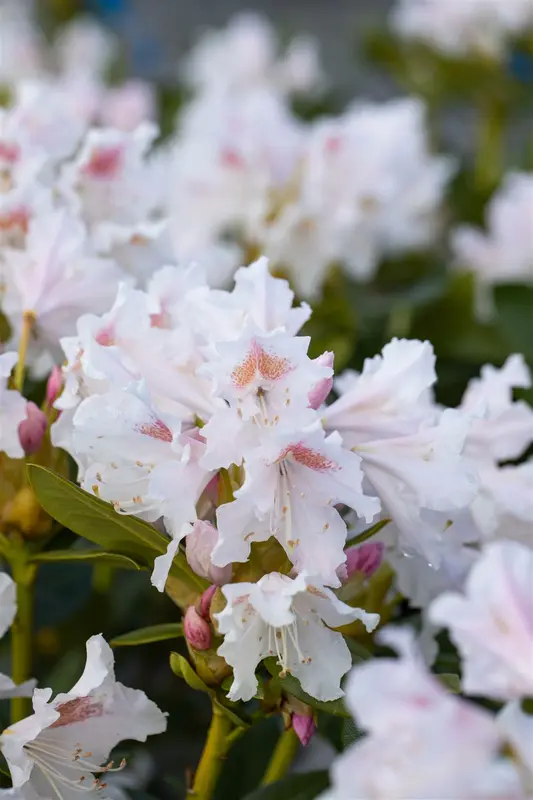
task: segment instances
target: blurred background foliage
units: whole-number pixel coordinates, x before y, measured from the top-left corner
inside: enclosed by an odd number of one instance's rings
[[[344,30],[345,41],[336,43],[348,53],[357,39],[354,65],[367,64],[363,72],[355,65],[350,78],[345,66],[332,78],[331,89],[319,103],[297,105],[294,110],[307,120],[342,108],[347,88],[353,85],[350,96],[415,93],[428,104],[430,130],[436,150],[450,149],[450,142],[459,142],[460,166],[448,196],[447,222],[482,224],[487,202],[508,168],[533,168],[533,59],[531,42],[519,42],[504,66],[489,62],[448,60],[423,47],[398,43],[380,22],[379,14],[389,3],[356,2],[332,4],[325,0],[317,4],[329,18],[328,30]],[[305,332],[312,336],[313,357],[328,349],[335,351],[337,372],[345,368],[360,369],[364,358],[374,355],[393,335],[431,340],[438,357],[438,401],[451,405],[458,403],[468,380],[488,361],[500,366],[510,352],[522,352],[533,369],[533,287],[500,284],[494,291],[495,314],[491,322],[481,322],[475,315],[475,286],[471,274],[449,271],[450,256],[445,237],[432,252],[384,261],[371,284],[359,284],[334,268]],[[42,685],[61,691],[69,689],[83,668],[85,639],[101,631],[108,640],[135,628],[178,620],[179,612],[168,597],[152,590],[146,573],[124,572],[105,566],[45,564],[40,571],[37,592],[36,635],[36,672]],[[169,731],[147,746],[154,759],[147,775],[129,795],[140,800],[184,797],[188,771],[197,762],[211,713],[207,696],[193,691],[171,672],[168,662],[169,642],[116,648],[118,678],[128,685],[139,686],[169,715]],[[44,30],[49,33],[80,11],[90,11],[114,28],[124,42],[124,61],[116,65],[113,81],[132,71],[157,78],[163,136],[169,134],[184,95],[168,67],[155,69],[164,51],[166,64],[182,56],[183,35],[172,50],[172,29],[159,41],[154,31],[165,31],[165,15],[186,19],[194,2],[160,0],[142,4],[125,0],[82,2],[78,0],[42,0],[39,11]],[[259,781],[282,729],[280,716],[267,719],[251,729],[232,749],[216,793],[216,800],[242,800]],[[336,749],[341,749],[346,736],[354,738],[343,719],[321,714],[318,731]],[[193,12],[205,25],[223,23],[235,8],[213,10],[207,2]],[[8,671],[8,642],[4,639],[0,653],[0,671]],[[171,648],[185,655],[185,645],[177,639]],[[287,26],[287,19],[274,13],[273,21]],[[305,27],[305,13],[300,5],[301,25]],[[521,392],[532,402],[533,393]],[[144,26],[147,14],[154,19]]]

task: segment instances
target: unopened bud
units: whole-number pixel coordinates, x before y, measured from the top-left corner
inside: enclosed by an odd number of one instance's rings
[[[218,532],[209,522],[199,521],[194,523],[192,532],[186,538],[186,557],[190,567],[196,574],[218,585],[223,585],[231,581],[232,573],[232,566],[218,567],[213,564],[211,558],[212,552],[218,540]]]
[[[324,378],[314,385],[308,395],[309,407],[316,410],[324,403],[332,388],[333,382],[333,376]],[[334,353],[326,351],[313,361],[318,365],[332,369],[334,361]]]
[[[210,612],[211,604],[213,597],[217,589],[217,585],[213,584],[203,593],[198,604],[198,609],[199,613],[205,620],[209,620],[210,616]]]
[[[59,366],[55,365],[52,369],[48,379],[46,391],[46,403],[49,408],[52,408],[55,402],[61,393],[63,385],[63,374],[61,369]]]
[[[212,633],[209,624],[200,615],[194,606],[190,606],[187,610],[184,617],[184,631],[185,637],[190,645],[197,650],[206,650],[210,648],[212,643]]]
[[[40,410],[36,404],[31,401],[27,403],[26,412],[26,419],[19,424],[18,431],[20,443],[26,455],[31,455],[37,452],[40,448],[47,426],[47,419],[44,413]]]
[[[370,577],[379,567],[382,561],[384,552],[384,544],[381,542],[366,542],[358,546],[355,546],[346,551],[346,561],[344,566],[346,571],[346,580],[357,572],[362,574],[366,577]]]
[[[296,713],[292,714],[292,726],[301,743],[304,747],[309,744],[314,734],[316,727],[314,719],[312,715],[309,716]]]

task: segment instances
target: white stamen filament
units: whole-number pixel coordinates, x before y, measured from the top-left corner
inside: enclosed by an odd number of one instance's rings
[[[25,750],[34,762],[40,769],[52,787],[58,799],[63,800],[63,796],[55,780],[70,790],[74,790],[82,792],[92,792],[103,787],[99,778],[93,776],[91,783],[84,784],[85,773],[103,773],[121,771],[127,763],[123,760],[118,767],[114,767],[112,761],[103,766],[87,760],[88,753],[84,757],[82,748],[77,747],[70,754],[63,748],[50,742],[36,740],[25,745]],[[81,773],[80,779],[72,779],[60,771],[62,766]]]
[[[304,656],[299,643],[297,622],[295,621],[289,625],[276,628],[269,626],[268,635],[268,643],[269,651],[273,654],[274,650],[277,657],[277,664],[281,667],[281,671],[280,675],[283,676],[291,672],[290,668],[289,649],[290,645],[292,644],[301,663],[308,663],[309,659]],[[274,640],[274,648],[272,646],[272,636]]]

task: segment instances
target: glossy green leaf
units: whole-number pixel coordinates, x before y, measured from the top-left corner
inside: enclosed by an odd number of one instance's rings
[[[33,563],[50,563],[63,562],[87,564],[88,563],[103,564],[119,568],[135,570],[140,570],[141,566],[132,558],[118,553],[112,553],[96,550],[89,550],[69,549],[63,550],[47,551],[35,554],[30,560]]]
[[[141,628],[121,635],[113,639],[110,643],[112,647],[136,646],[141,645],[178,638],[183,636],[183,627],[182,623],[167,623]]]
[[[292,695],[303,702],[307,704],[313,709],[323,711],[337,716],[349,718],[350,716],[341,699],[332,701],[319,701],[307,694],[302,688],[299,681],[293,675],[286,675],[283,679],[279,675],[280,669],[275,658],[267,658],[264,662],[267,669],[284,692]]]
[[[28,465],[28,472],[31,484],[43,508],[60,523],[75,533],[104,548],[108,552],[115,552],[128,556],[148,567],[152,568],[154,558],[166,552],[168,540],[165,536],[152,526],[138,518],[117,513],[112,505],[90,494],[73,483],[43,467],[35,465]],[[204,584],[188,567],[183,553],[178,552],[171,567],[170,574],[178,578],[200,592],[204,590]]]
[[[246,796],[245,800],[313,800],[328,788],[329,784],[329,777],[327,771],[317,771],[308,773],[291,775],[284,779],[275,783],[260,788]]]

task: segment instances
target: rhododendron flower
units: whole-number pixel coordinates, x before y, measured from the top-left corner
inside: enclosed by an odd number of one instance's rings
[[[349,447],[357,446],[363,442],[415,433],[421,422],[431,417],[435,412],[431,405],[429,392],[436,380],[435,357],[432,345],[428,342],[393,338],[383,349],[381,354],[365,360],[363,370],[360,374],[350,371],[344,373],[333,383],[340,397],[323,410],[323,418],[328,429],[338,430]]]
[[[343,448],[339,434],[325,435],[319,424],[306,429],[269,434],[256,449],[247,453],[245,483],[235,494],[235,500],[219,507],[217,511],[219,541],[213,552],[213,563],[222,566],[233,561],[246,561],[253,541],[265,541],[272,535],[281,543],[297,570],[314,570],[324,583],[335,586],[340,585],[336,570],[345,559],[346,524],[334,507],[334,503],[345,503],[370,522],[379,510],[379,500],[363,495],[360,457]]]
[[[34,219],[30,224],[25,251],[4,250],[6,290],[3,299],[3,308],[15,331],[19,332],[24,314],[32,315],[35,337],[55,353],[60,337],[74,333],[78,316],[86,311],[99,312],[110,304],[115,296],[120,275],[115,263],[95,257],[87,247],[86,236],[83,224],[62,210]]]
[[[509,357],[501,369],[486,364],[481,370],[481,377],[470,381],[460,404],[460,409],[466,412],[478,412],[478,418],[473,418],[465,449],[468,454],[487,463],[515,459],[519,457],[533,440],[533,410],[525,401],[513,401],[513,388],[531,388],[531,375],[522,355],[516,354]]]
[[[91,637],[87,643],[87,663],[83,674],[70,692],[58,695],[52,700],[52,689],[35,690],[33,697],[33,714],[8,728],[0,735],[0,748],[9,766],[14,787],[33,798],[70,797],[84,791],[105,789],[105,773],[114,768],[113,763],[107,761],[111,750],[121,741],[128,739],[145,741],[148,736],[163,732],[166,728],[166,717],[151,700],[141,691],[128,688],[115,681],[112,652],[101,635]]]
[[[334,763],[332,771],[332,790],[323,796],[323,800],[368,800],[376,798],[403,797],[415,800],[439,800],[444,797],[454,800],[521,797],[519,775],[511,763],[499,759],[498,752],[503,743],[502,735],[489,713],[450,694],[437,679],[427,671],[410,630],[390,628],[381,633],[381,641],[399,651],[400,659],[375,659],[353,668],[346,685],[346,701],[357,722],[368,732],[368,736],[352,745]]]
[[[268,573],[256,583],[228,584],[221,589],[228,603],[224,610],[216,615],[219,631],[225,638],[218,651],[234,669],[234,680],[228,696],[233,700],[250,700],[257,691],[256,666],[263,658],[276,657],[283,674],[292,673],[300,682],[304,690],[319,700],[332,700],[343,695],[339,682],[351,665],[351,656],[342,635],[331,629],[357,619],[362,621],[368,631],[373,630],[379,622],[379,615],[345,605],[331,591],[303,573],[294,579],[277,573]]]
[[[366,442],[353,448],[362,459],[361,467],[369,483],[382,502],[385,513],[393,519],[400,533],[400,548],[421,553],[433,566],[438,567],[446,541],[446,533],[451,515],[469,505],[475,497],[478,487],[477,473],[470,460],[462,455],[471,420],[452,409],[443,411],[436,425],[422,425],[417,432],[392,438]]]
[[[463,658],[462,671],[462,685],[466,693],[487,696],[502,700],[511,700],[533,695],[533,625],[533,550],[516,542],[506,541],[488,544],[467,578],[464,594],[446,593],[435,600],[430,609],[430,618],[434,623],[448,627],[451,637]]]
[[[478,284],[477,309],[481,317],[492,316],[493,306],[490,290],[492,284],[500,282],[530,282],[533,277],[533,243],[530,234],[530,222],[533,211],[533,176],[526,173],[511,173],[506,178],[502,186],[494,196],[489,205],[487,216],[488,234],[468,226],[460,226],[452,236],[452,247],[455,253],[458,266],[474,271]]]
[[[7,386],[10,375],[18,359],[18,355],[12,352],[0,354],[0,452],[5,452],[10,458],[21,458],[25,455],[20,440],[18,430],[19,426],[26,418],[27,402],[18,391],[8,389]]]
[[[262,335],[255,329],[246,329],[237,341],[216,344],[217,356],[206,363],[201,372],[212,377],[214,392],[227,400],[231,407],[216,413],[205,427],[204,434],[208,442],[205,463],[212,468],[228,466],[232,463],[240,464],[247,451],[257,444],[263,431],[285,425],[297,424],[302,427],[313,422],[315,418],[314,410],[307,408],[309,393],[318,382],[331,376],[332,369],[310,360],[307,354],[310,341],[308,337],[291,337],[282,330]]]

